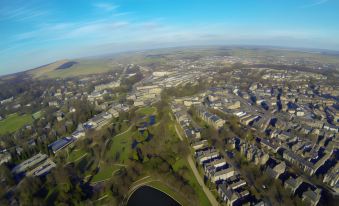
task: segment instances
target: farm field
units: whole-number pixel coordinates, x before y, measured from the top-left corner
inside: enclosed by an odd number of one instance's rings
[[[102,73],[114,70],[115,66],[110,62],[106,59],[98,60],[87,59],[85,60],[75,60],[77,63],[73,65],[68,68],[62,69],[57,69],[61,66],[69,61],[62,60],[48,65],[43,66],[39,68],[28,71],[28,74],[32,75],[34,78],[38,78],[42,79],[47,78],[63,78],[79,76],[86,75]]]

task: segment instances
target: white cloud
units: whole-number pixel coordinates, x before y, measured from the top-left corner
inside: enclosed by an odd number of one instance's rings
[[[0,21],[10,20],[17,21],[22,21],[31,20],[45,16],[49,14],[49,12],[47,9],[43,9],[38,7],[36,7],[32,4],[28,3],[24,2],[26,3],[23,3],[19,6],[8,5],[4,4],[0,4],[1,8],[0,9]]]
[[[315,1],[313,0],[313,3],[312,3],[302,6],[302,8],[307,8],[316,6],[324,4],[328,2],[330,0],[317,0]]]
[[[107,11],[107,12],[112,11],[118,8],[119,6],[114,4],[108,3],[98,3],[94,4],[94,6],[95,7],[102,10]]]

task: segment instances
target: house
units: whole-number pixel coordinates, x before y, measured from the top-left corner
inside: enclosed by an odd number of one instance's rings
[[[294,195],[296,191],[303,182],[303,181],[302,177],[292,178],[294,177],[288,177],[290,178],[286,180],[284,184],[285,189],[289,189],[291,191],[292,195]]]
[[[327,184],[337,193],[339,193],[339,163],[337,162],[335,166],[328,171],[324,176],[323,182]]]
[[[196,156],[197,156],[197,161],[200,163],[198,164],[203,164],[205,162],[216,158],[220,156],[219,152],[214,149],[209,149],[205,151],[198,152]]]
[[[269,165],[266,170],[266,171],[269,176],[275,179],[278,179],[284,172],[285,174],[286,169],[286,165],[285,162],[281,161],[283,162],[281,162],[272,168]]]
[[[60,104],[56,101],[52,101],[48,103],[50,107],[53,106],[58,107],[59,105]]]
[[[101,91],[107,89],[111,89],[116,88],[120,86],[120,81],[114,81],[106,84],[102,84],[95,86],[95,91]]]
[[[0,105],[8,103],[13,101],[14,99],[13,95],[12,97],[5,99],[4,99],[0,101]]]
[[[208,175],[212,182],[216,183],[218,181],[223,180],[227,180],[229,178],[234,176],[238,174],[234,168],[232,167],[228,167],[230,168],[219,170],[221,171],[210,171],[212,172],[208,174]]]
[[[241,105],[240,101],[236,101],[232,102],[224,103],[224,105],[227,109],[232,110],[238,109],[242,106]]]
[[[172,72],[164,71],[160,71],[156,72],[153,72],[152,75],[156,77],[162,77],[167,76],[171,74],[172,74]]]
[[[71,113],[77,112],[76,111],[75,107],[70,107],[69,110],[70,114]]]
[[[185,136],[189,139],[187,140],[193,141],[194,138],[195,140],[196,135],[195,137],[195,133],[193,129],[192,129],[186,128],[188,129],[184,129],[184,132]],[[185,123],[184,122],[180,122],[180,123],[184,128],[185,124],[184,126]]]
[[[227,184],[221,184],[218,188],[218,192],[221,198],[226,204],[228,206],[241,205],[241,201],[251,194],[245,189],[236,191],[227,186]]]
[[[214,115],[210,117],[210,121],[213,126],[218,129],[222,127],[225,123],[225,120],[222,119],[216,115]]]
[[[19,155],[21,155],[24,150],[22,147],[19,146],[15,148],[16,153]]]
[[[214,102],[218,100],[219,100],[220,97],[216,95],[212,94],[211,95],[207,95],[209,96],[207,97],[209,101],[210,102]]]
[[[145,102],[141,100],[137,101],[138,100],[134,101],[134,104],[132,104],[136,107],[140,106],[144,106],[145,104]]]
[[[198,111],[201,118],[205,120],[206,122],[210,124],[217,129],[221,128],[225,123],[225,120],[222,119],[216,115],[210,113],[206,111],[203,110],[205,109],[200,108]]]
[[[321,197],[321,189],[317,188],[317,189],[313,191],[314,190],[309,190],[303,193],[302,196],[302,201],[304,201],[308,203],[309,205],[314,206],[318,205],[319,202]]]
[[[238,179],[238,180],[229,185],[229,187],[233,190],[235,190],[239,188],[243,187],[247,184],[246,181],[242,180],[243,179]]]
[[[337,126],[330,125],[328,124],[324,124],[324,127],[323,128],[329,131],[336,133],[338,133],[339,129],[339,127]]]
[[[289,150],[285,150],[283,154],[283,158],[288,161],[296,165],[305,172],[309,174],[309,175],[313,175],[315,171],[314,166],[312,163],[304,159],[295,153]]]
[[[204,169],[205,167],[205,172],[207,173],[208,168],[211,167],[219,168],[220,167],[226,166],[227,164],[225,160],[226,159],[217,159],[213,161],[206,164],[205,163]]]
[[[17,174],[23,173],[24,172],[37,165],[48,158],[49,157],[45,154],[38,153],[40,154],[35,155],[32,157],[24,161],[16,166],[12,169],[12,173]]]
[[[63,112],[59,111],[56,113],[57,121],[62,121],[64,119],[65,115]]]
[[[241,118],[240,122],[243,124],[249,126],[247,125],[252,125],[252,124],[262,118],[260,117],[262,116],[257,116],[259,115],[253,116],[251,115],[245,118]]]
[[[191,144],[191,147],[195,150],[208,146],[208,141],[206,140],[200,140],[202,141],[197,141]]]
[[[110,108],[107,112],[113,115],[114,119],[115,118],[119,117],[119,113],[116,109],[112,108]]]
[[[269,155],[266,153],[260,150],[255,157],[255,161],[254,159],[255,164],[264,165],[266,164],[269,159]]]
[[[3,153],[0,153],[0,165],[1,165],[8,162],[12,159],[10,154],[7,152]]]
[[[278,138],[283,140],[287,140],[291,138],[292,134],[291,136],[291,133],[284,131],[278,135]]]
[[[29,147],[35,147],[36,145],[36,143],[34,139],[30,139],[30,141],[29,139],[27,143]]]
[[[105,94],[107,94],[107,91],[105,90],[101,91],[93,91],[89,96],[88,94],[88,98],[87,96],[88,100],[92,102],[96,100],[103,100]]]
[[[260,143],[263,147],[268,149],[269,150],[274,151],[272,152],[277,153],[280,148],[280,147],[275,144],[277,143],[275,143],[271,140],[265,138],[261,138],[260,141]]]

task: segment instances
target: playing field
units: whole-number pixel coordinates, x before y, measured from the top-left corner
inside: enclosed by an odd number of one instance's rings
[[[27,114],[19,116],[16,112],[15,114],[10,115],[5,119],[1,121],[0,122],[0,135],[8,133],[11,133],[19,129],[25,125],[30,124],[33,122],[33,119],[31,115]]]

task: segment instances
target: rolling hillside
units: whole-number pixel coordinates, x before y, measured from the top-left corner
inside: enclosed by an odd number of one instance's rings
[[[25,73],[35,78],[64,78],[85,75],[107,72],[113,70],[117,66],[113,62],[107,59],[85,59],[87,60],[81,59],[83,60],[63,60],[59,61],[46,65],[28,71]]]

